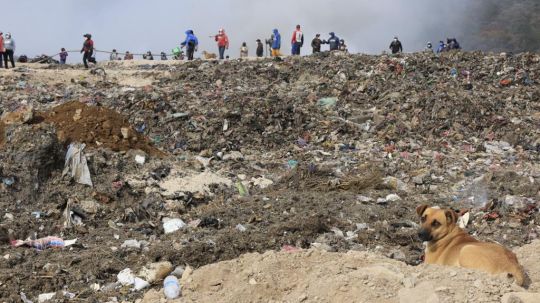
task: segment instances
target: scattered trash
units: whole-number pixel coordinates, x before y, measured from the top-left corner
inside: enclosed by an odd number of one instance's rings
[[[293,169],[297,167],[298,163],[298,161],[294,160],[288,160],[287,165],[289,169]]]
[[[459,227],[463,229],[465,229],[469,222],[470,216],[470,212],[468,212],[462,215],[462,216],[458,218],[458,222],[457,222]]]
[[[69,173],[72,178],[78,183],[87,185],[92,187],[93,186],[90,175],[89,169],[87,163],[86,157],[83,152],[86,145],[82,144],[72,143],[69,147],[65,160],[65,167],[63,172],[63,176]]]
[[[175,218],[163,218],[163,226],[165,233],[166,234],[175,232],[186,227],[186,224],[181,219]]]
[[[65,242],[62,238],[54,237],[50,236],[50,237],[41,238],[36,240],[13,240],[10,244],[14,247],[27,246],[36,248],[38,250],[44,250],[50,248],[61,248],[69,246],[75,244],[77,239],[67,241]]]
[[[150,286],[150,284],[146,281],[133,275],[133,274],[130,268],[127,268],[118,273],[117,278],[119,283],[125,286],[133,286],[133,290],[138,291],[139,291]]]
[[[327,109],[330,109],[336,106],[338,99],[339,98],[334,97],[330,97],[328,98],[323,98],[319,99],[318,104],[319,107]]]
[[[178,279],[174,276],[170,276],[166,277],[163,283],[163,288],[164,294],[167,299],[174,299],[180,296],[181,292],[180,284],[179,283]]]
[[[3,180],[2,181],[5,185],[10,186],[14,184],[15,182],[15,178],[13,177],[5,177],[1,179]]]
[[[237,228],[235,229],[241,232],[244,232],[248,229],[241,224],[237,224],[235,228]]]
[[[141,165],[145,164],[146,159],[145,157],[140,155],[136,155],[135,157],[135,161],[136,163]]]
[[[237,181],[239,182],[236,182],[236,187],[240,196],[248,196],[249,194],[248,190],[247,189],[241,181]]]

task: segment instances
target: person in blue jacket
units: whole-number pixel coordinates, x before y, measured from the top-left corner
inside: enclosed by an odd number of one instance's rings
[[[277,57],[281,56],[280,50],[281,46],[281,36],[278,30],[279,29],[274,29],[273,32],[273,40],[271,48],[272,48],[272,57]]]
[[[325,44],[329,44],[330,48],[330,52],[331,51],[339,50],[340,43],[340,39],[336,36],[334,32],[330,32],[329,35],[330,35],[329,39],[323,42]]]
[[[447,49],[447,47],[445,43],[443,42],[445,41],[441,41],[440,40],[439,45],[436,51],[438,54],[446,51]]]
[[[186,37],[185,41],[181,43],[182,48],[186,46],[186,51],[188,59],[189,60],[193,60],[194,56],[194,52],[197,51],[198,43],[199,45],[198,40],[196,36],[194,34],[193,30],[188,30],[184,33],[186,33]]]

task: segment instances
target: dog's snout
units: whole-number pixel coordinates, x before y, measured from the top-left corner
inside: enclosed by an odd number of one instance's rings
[[[431,240],[431,236],[430,232],[426,229],[422,228],[418,233],[419,238],[423,241],[429,241]]]

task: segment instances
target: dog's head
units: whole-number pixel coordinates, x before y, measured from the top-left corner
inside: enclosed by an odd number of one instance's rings
[[[422,241],[435,242],[443,238],[452,230],[456,227],[458,217],[455,211],[448,209],[443,209],[431,208],[426,205],[421,205],[417,207],[416,211],[421,221],[421,227],[418,234],[419,237]]]

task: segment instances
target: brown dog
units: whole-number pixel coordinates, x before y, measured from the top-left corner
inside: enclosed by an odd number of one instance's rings
[[[454,210],[430,208],[426,205],[420,205],[416,210],[421,219],[421,228],[418,234],[421,240],[428,242],[425,254],[425,263],[430,264],[448,265],[481,270],[493,274],[510,273],[515,279],[517,285],[523,285],[525,277],[522,269],[514,253],[498,244],[478,241],[456,225],[458,217]]]
[[[217,55],[214,53],[209,53],[205,51],[202,52],[203,57],[207,60],[212,60],[217,59]]]

